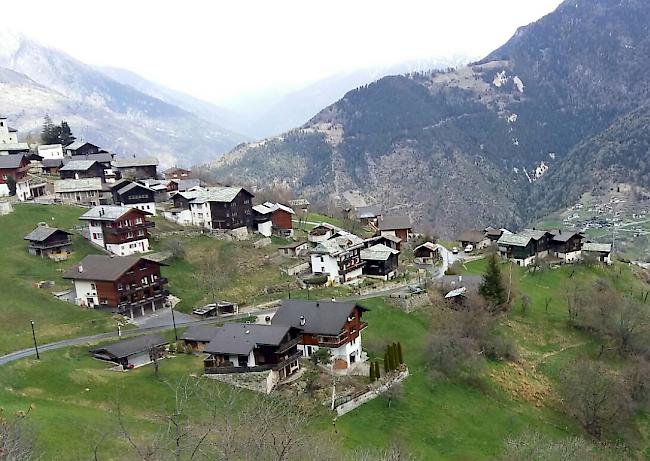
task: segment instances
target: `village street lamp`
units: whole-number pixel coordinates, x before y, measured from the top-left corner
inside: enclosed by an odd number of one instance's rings
[[[31,322],[30,320],[31,326],[33,339],[35,351],[36,353],[37,359],[40,360],[40,356],[36,339],[35,332],[35,324],[33,320]]]
[[[174,308],[173,302],[171,305],[170,303],[171,309],[172,319],[175,337],[175,340],[178,341],[177,329],[175,321]]]

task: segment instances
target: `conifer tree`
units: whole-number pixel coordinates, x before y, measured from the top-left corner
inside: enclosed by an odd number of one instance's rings
[[[375,379],[380,379],[381,375],[379,364],[379,362],[377,361],[374,362],[375,374]]]
[[[62,120],[60,126],[58,135],[59,141],[62,145],[66,146],[74,142],[76,138],[73,134],[71,128],[65,120]]]
[[[43,126],[41,134],[41,139],[44,144],[52,144],[56,143],[58,138],[56,132],[56,127],[53,123],[49,115],[50,114],[46,114],[43,121]]]
[[[389,359],[388,348],[385,352],[384,357],[384,372],[387,373],[390,371],[390,366]]]
[[[506,291],[501,277],[501,273],[496,256],[495,254],[492,254],[488,260],[488,265],[486,271],[483,275],[483,279],[479,288],[479,293],[488,303],[493,310],[497,307],[503,305],[506,301]]]
[[[370,366],[369,373],[370,381],[372,382],[376,380],[374,364],[371,361]]]
[[[402,364],[404,363],[403,356],[402,347],[400,342],[397,343],[397,348],[399,363]]]

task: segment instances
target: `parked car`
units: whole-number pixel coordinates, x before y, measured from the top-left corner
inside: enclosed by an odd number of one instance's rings
[[[466,253],[469,253],[473,251],[474,248],[472,244],[468,244],[464,249],[465,254]]]
[[[454,246],[452,249],[452,253],[454,254],[458,254],[459,253],[459,249],[458,248]]]

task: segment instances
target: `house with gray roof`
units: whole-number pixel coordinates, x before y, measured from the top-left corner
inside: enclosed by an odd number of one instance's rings
[[[84,158],[78,159],[74,158],[65,161],[63,166],[59,168],[59,174],[61,179],[77,179],[100,178],[103,183],[105,180],[104,167],[99,163],[94,160],[88,160]]]
[[[79,263],[71,267],[64,273],[63,278],[72,281],[74,287],[75,303],[85,307],[104,310],[133,318],[150,312],[154,312],[165,304],[168,293],[165,287],[167,279],[161,276],[161,267],[166,264],[146,258],[134,256],[123,257],[111,255],[88,255]]]
[[[50,227],[46,225],[40,225],[24,237],[24,240],[28,241],[28,252],[34,256],[49,257],[56,259],[65,259],[71,252],[72,244],[71,233],[61,229]]]
[[[271,325],[288,325],[298,329],[302,332],[301,342],[298,348],[307,358],[321,348],[327,348],[330,352],[334,369],[348,369],[352,364],[363,361],[361,341],[361,331],[367,327],[367,323],[362,321],[362,316],[368,309],[352,302],[294,300],[284,300],[271,321]]]
[[[298,360],[303,354],[297,349],[302,337],[300,329],[286,324],[261,324],[227,323],[220,327],[214,328],[214,335],[202,351],[207,355],[204,361],[205,374],[212,374],[260,372],[270,371],[272,375],[272,380],[276,382],[286,378],[297,372],[299,368]],[[194,338],[206,339],[204,335],[207,331],[191,330],[187,336]]]
[[[380,217],[377,224],[379,235],[385,236],[386,235],[392,235],[398,237],[405,242],[409,240],[412,236],[412,224],[409,216],[404,215],[388,216],[385,215]]]
[[[101,178],[89,178],[85,179],[70,179],[54,181],[54,191],[57,198],[64,204],[71,204],[85,206],[92,206],[99,205],[102,201],[103,187]]]
[[[497,242],[498,251],[503,258],[511,260],[517,264],[524,267],[534,263],[539,258],[543,258],[548,256],[551,245],[551,241],[553,234],[547,231],[532,229],[526,229],[518,233],[508,234],[504,233]]]
[[[398,268],[400,251],[389,247],[381,243],[360,250],[360,257],[364,264],[362,272],[366,276],[385,280],[389,280],[395,277]]]
[[[136,180],[153,178],[157,178],[157,167],[159,163],[157,158],[153,157],[119,157],[113,161],[113,167],[118,170],[121,177]]]
[[[67,157],[82,156],[91,154],[95,154],[100,152],[100,148],[92,143],[81,140],[77,140],[72,143],[66,146],[64,150]]]
[[[338,230],[328,239],[317,244],[311,251],[310,257],[312,270],[312,274],[318,276],[326,275],[329,283],[346,283],[355,280],[362,276],[364,263],[361,258],[361,251],[364,247],[364,240],[353,234],[342,230]]]
[[[132,338],[123,340],[91,349],[90,352],[92,356],[100,360],[111,362],[120,365],[125,369],[131,369],[146,365],[164,356],[169,341],[158,335],[143,335]]]
[[[606,243],[602,243],[588,242],[583,244],[582,249],[582,257],[586,260],[593,259],[597,261],[602,262],[608,265],[612,263],[611,256],[612,248],[612,244]]]
[[[82,215],[79,219],[88,223],[89,240],[93,243],[104,248],[115,255],[128,256],[137,253],[145,253],[149,251],[150,247],[148,238],[149,234],[148,229],[154,227],[155,223],[146,219],[151,213],[129,206],[118,206],[100,205],[92,208]]]

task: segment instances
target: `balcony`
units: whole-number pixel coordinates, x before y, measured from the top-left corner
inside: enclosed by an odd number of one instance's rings
[[[63,247],[64,246],[68,246],[72,245],[72,241],[70,237],[69,239],[46,243],[47,242],[35,242],[33,241],[29,243],[28,247],[31,248],[41,250],[45,250]]]
[[[301,342],[302,338],[300,335],[299,336],[295,338],[280,346],[277,351],[278,354],[281,354],[296,346]]]
[[[149,282],[148,284],[142,284],[136,285],[134,284],[128,285],[121,289],[118,289],[118,293],[124,295],[133,294],[141,292],[143,289],[151,287],[161,287],[169,282],[166,277],[160,277],[153,282]]]
[[[132,226],[116,227],[110,227],[106,226],[104,229],[105,232],[115,235],[121,235],[130,232],[136,236],[138,230],[155,227],[155,222],[146,221],[141,224],[137,224]],[[148,238],[148,233],[146,235]]]
[[[241,367],[229,366],[211,366],[212,361],[208,360],[204,361],[204,374],[226,374],[235,373],[258,372],[272,370],[278,370],[283,368],[302,357],[301,351],[293,354],[286,359],[276,364],[269,364],[259,365],[252,367],[245,366]]]
[[[158,301],[164,301],[167,297],[169,295],[169,291],[165,290],[161,290],[156,292],[151,296],[135,300],[122,302],[117,305],[118,312],[122,312],[129,308],[135,307],[139,307],[143,305]]]

